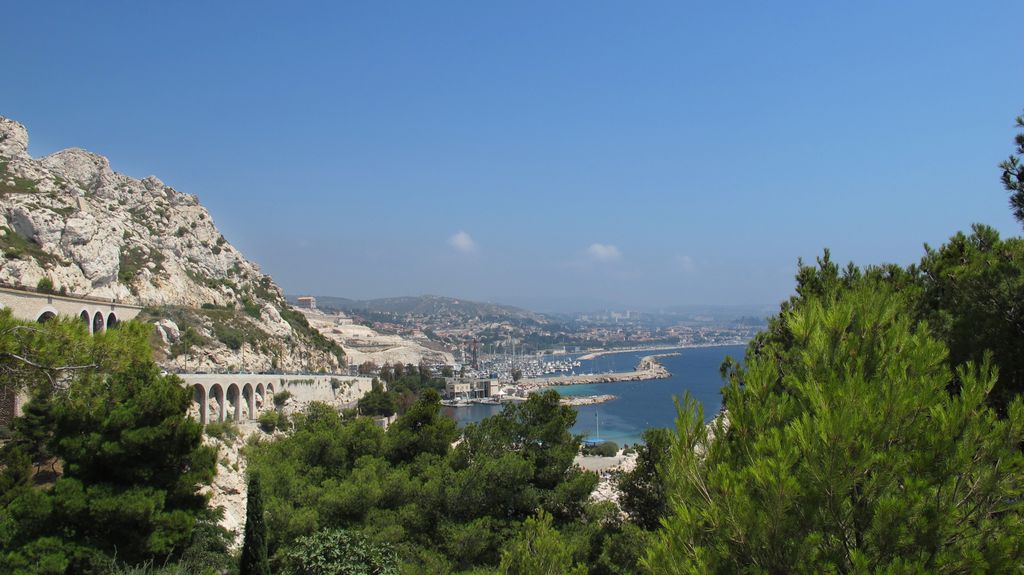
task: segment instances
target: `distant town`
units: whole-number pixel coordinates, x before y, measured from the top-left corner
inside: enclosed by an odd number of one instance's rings
[[[304,295],[289,298],[296,307],[305,313],[310,322],[345,348],[352,374],[366,374],[375,367],[397,363],[427,364],[440,369],[447,365],[462,378],[506,381],[574,373],[579,355],[601,351],[743,344],[765,326],[765,320],[749,310],[671,310],[652,312],[617,310],[570,314],[541,314],[518,308],[435,296],[429,296],[362,301]]]

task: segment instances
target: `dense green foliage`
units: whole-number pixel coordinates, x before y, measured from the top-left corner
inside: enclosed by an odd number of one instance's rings
[[[660,520],[667,514],[666,480],[658,471],[669,459],[672,438],[670,430],[659,428],[650,428],[643,433],[643,443],[637,446],[637,460],[634,469],[622,475],[618,481],[618,485],[621,495],[620,501],[623,509],[635,524],[647,530],[654,530],[659,526]]]
[[[644,563],[652,573],[765,572],[813,573],[882,572],[1015,572],[1024,553],[1024,526],[1020,519],[1024,461],[1019,447],[1024,439],[1024,405],[1019,398],[1008,406],[1008,418],[1000,419],[984,400],[997,379],[989,362],[966,366],[958,372],[960,387],[955,395],[946,390],[951,378],[945,346],[912,319],[910,298],[885,286],[858,286],[829,297],[807,297],[781,316],[789,340],[752,348],[745,368],[735,368],[723,394],[729,422],[719,417],[709,431],[698,405],[688,397],[679,412],[677,433],[664,474],[668,487],[670,514]]]
[[[201,427],[185,415],[191,396],[175,376],[163,376],[150,359],[147,343],[149,326],[127,321],[117,329],[90,337],[81,322],[59,319],[45,324],[24,324],[11,319],[6,311],[0,313],[0,348],[19,351],[7,357],[4,386],[27,387],[35,399],[28,408],[33,417],[17,422],[12,442],[4,448],[4,490],[0,497],[0,564],[17,573],[89,573],[105,571],[113,558],[130,563],[181,556],[192,543],[197,522],[209,518],[205,499],[197,490],[213,477],[214,451],[201,446]],[[61,462],[63,473],[44,490],[33,485],[32,481],[51,481],[45,476],[33,476],[16,470],[26,462],[25,452],[37,459],[52,454]],[[30,364],[21,354],[32,356]]]
[[[970,235],[959,233],[938,249],[927,247],[920,264],[903,268],[893,265],[871,266],[861,269],[851,264],[842,269],[832,261],[827,250],[814,267],[801,264],[798,269],[796,295],[782,305],[782,311],[752,343],[753,353],[764,354],[792,344],[793,340],[788,324],[784,319],[786,313],[798,309],[812,298],[830,299],[854,289],[893,290],[905,298],[905,313],[917,324],[925,323],[930,331],[947,346],[950,371],[955,375],[957,369],[969,362],[979,363],[986,353],[992,353],[994,363],[999,369],[997,382],[988,398],[989,403],[1002,413],[1011,399],[1024,391],[1024,356],[1018,352],[1024,348],[1024,285],[1024,238],[1001,239],[993,228],[975,224]]]
[[[221,422],[210,422],[205,426],[204,431],[207,435],[216,439],[227,442],[233,441],[240,435],[240,430],[237,424],[229,419]]]
[[[600,555],[604,534],[618,531],[620,525],[613,519],[589,522],[596,512],[587,501],[597,479],[572,465],[580,442],[569,430],[575,420],[575,410],[558,404],[558,395],[552,392],[506,407],[503,413],[467,427],[457,448],[450,447],[458,435],[454,422],[440,413],[439,396],[429,389],[385,431],[366,418],[343,420],[331,407],[314,404],[295,420],[295,431],[287,437],[254,443],[247,447],[250,469],[264,477],[269,542],[273,565],[286,566],[289,550],[299,539],[329,527],[362,533],[372,542],[393,546],[408,573],[444,573],[498,565],[502,548],[540,508],[553,517],[555,529],[564,529],[575,559]]]
[[[395,394],[385,391],[379,380],[374,379],[372,383],[371,391],[365,394],[358,402],[359,413],[363,415],[388,417],[394,414],[397,410],[397,403]]]
[[[522,528],[508,547],[502,553],[499,571],[502,575],[586,575],[587,571],[585,567],[574,563],[570,547],[559,533],[552,526],[552,519],[550,515],[541,511],[536,518],[531,517],[526,520]]]
[[[444,389],[445,381],[443,377],[435,377],[429,366],[423,365],[418,366],[411,364],[404,365],[400,364],[386,364],[380,368],[379,378],[387,384],[387,389],[398,393],[409,392],[418,393],[422,390],[428,388],[440,391]]]
[[[102,332],[90,338],[86,327],[77,318],[56,319],[43,324],[15,320],[6,308],[0,311],[0,386],[4,391],[33,393],[67,388],[73,381],[93,375],[119,371],[150,357],[146,340],[138,338],[140,328],[128,328]]]
[[[928,322],[934,333],[948,345],[950,363],[954,368],[970,361],[980,363],[985,353],[992,353],[994,362],[999,368],[999,378],[990,398],[991,404],[1004,412],[1010,400],[1024,392],[1024,310],[1024,238],[1001,239],[995,229],[977,224],[970,235],[958,233],[937,250],[928,249],[920,265],[921,296],[916,305],[916,317]]]
[[[618,444],[612,441],[602,441],[602,442],[590,445],[585,445],[581,450],[581,454],[588,456],[613,457],[618,453],[619,449]]]
[[[48,387],[35,389],[29,402],[23,407],[22,415],[12,422],[13,434],[11,443],[7,449],[18,449],[28,456],[38,472],[38,468],[48,462],[55,463],[50,443],[54,433],[54,423],[51,413],[54,390]]]

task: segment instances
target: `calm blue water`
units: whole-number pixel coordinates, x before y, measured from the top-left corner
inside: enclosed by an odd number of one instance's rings
[[[703,405],[705,417],[708,421],[718,412],[721,404],[719,367],[726,354],[742,360],[745,345],[707,348],[682,349],[679,356],[660,358],[661,363],[673,374],[669,379],[644,381],[554,387],[562,395],[583,395],[614,394],[618,399],[602,404],[576,407],[578,415],[573,432],[594,438],[597,413],[600,417],[600,437],[621,444],[638,442],[643,431],[650,427],[663,427],[674,428],[676,414],[673,399],[687,391]],[[630,352],[605,356],[585,362],[579,372],[630,371],[642,356],[660,352]],[[487,405],[474,405],[469,407],[449,408],[449,412],[460,425],[478,421],[501,411],[501,406]]]

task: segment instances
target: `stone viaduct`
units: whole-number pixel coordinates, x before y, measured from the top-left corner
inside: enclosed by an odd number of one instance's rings
[[[261,412],[274,409],[274,394],[287,390],[294,402],[324,401],[339,406],[354,406],[358,399],[371,389],[372,378],[341,375],[193,374],[177,374],[193,392],[192,416],[204,424],[229,419],[238,422],[257,419]],[[134,319],[141,311],[141,307],[92,297],[52,294],[0,286],[0,309],[8,308],[16,318],[29,321],[45,322],[58,316],[79,317],[89,328],[91,334],[115,327],[118,322]],[[26,399],[0,389],[0,425],[20,414],[20,406]]]
[[[238,422],[257,419],[262,412],[275,410],[274,395],[286,390],[295,402],[322,401],[345,407],[354,406],[358,399],[371,389],[372,378],[343,375],[281,375],[259,374],[178,374],[188,388],[192,388],[193,400],[191,414],[204,424],[216,421],[232,420]]]
[[[0,287],[0,308],[10,308],[15,318],[31,321],[45,322],[59,315],[77,317],[89,327],[90,333],[95,333],[116,326],[117,322],[130,320],[136,317],[143,307],[115,302],[110,300],[85,296],[59,295],[6,287]]]
[[[90,333],[96,333],[116,326],[119,321],[125,321],[135,318],[143,308],[138,306],[114,302],[110,300],[85,296],[52,294],[24,289],[0,286],[0,309],[10,309],[14,317],[22,320],[44,322],[48,321],[59,315],[77,317],[87,325]],[[26,398],[18,396],[8,389],[0,389],[0,424],[5,424],[20,414],[20,408]]]

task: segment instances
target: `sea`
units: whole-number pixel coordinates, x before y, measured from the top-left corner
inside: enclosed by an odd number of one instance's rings
[[[717,346],[671,350],[614,353],[583,361],[576,373],[598,373],[630,371],[646,355],[669,353],[680,354],[658,359],[672,374],[667,379],[551,387],[565,396],[612,394],[618,399],[595,405],[576,406],[577,418],[572,432],[582,435],[587,439],[614,441],[620,445],[640,443],[643,431],[652,427],[674,428],[676,415],[675,398],[681,398],[686,391],[702,404],[705,420],[709,421],[720,411],[722,382],[719,368],[726,355],[742,361],[745,345]],[[476,405],[465,407],[445,408],[461,427],[502,411],[502,405]]]

